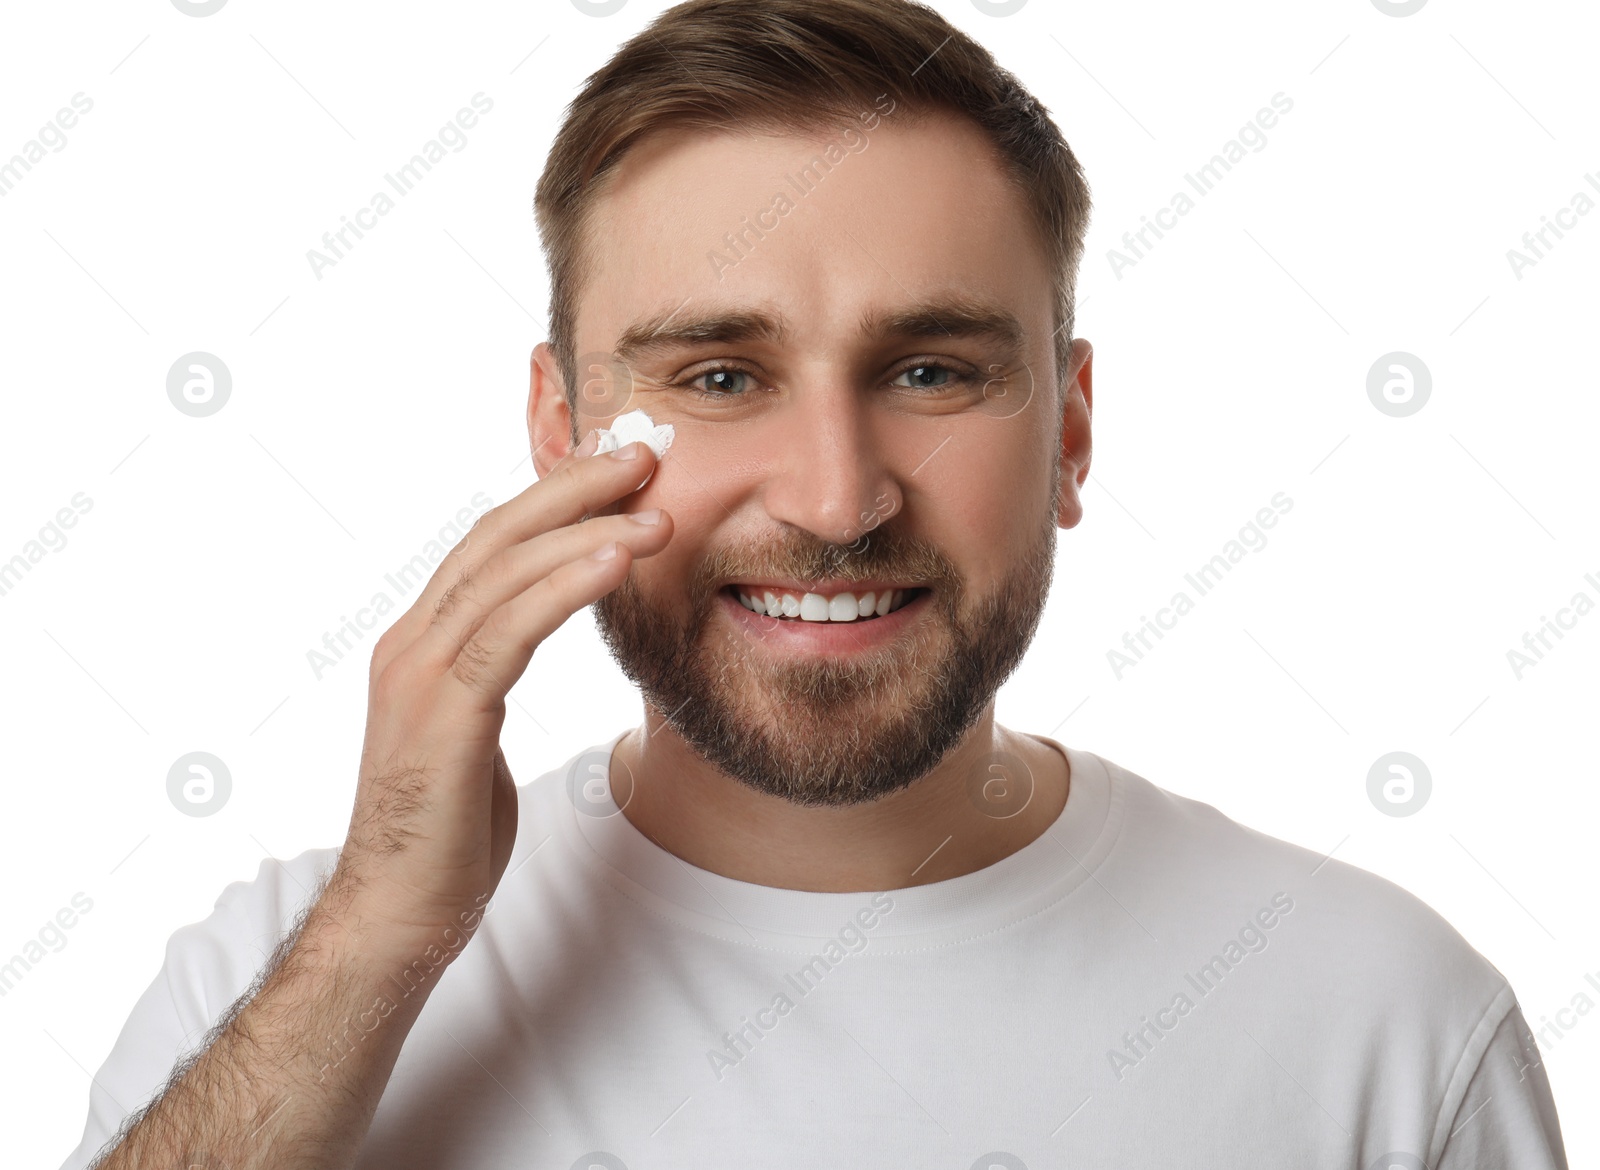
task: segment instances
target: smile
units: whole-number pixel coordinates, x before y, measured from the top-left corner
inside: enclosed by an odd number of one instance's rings
[[[831,593],[731,584],[718,591],[719,604],[751,643],[760,643],[766,653],[837,656],[864,652],[892,644],[931,608],[932,591],[925,587],[875,589],[858,593],[841,591]],[[779,614],[772,616],[768,599],[769,592]]]
[[[829,594],[734,584],[726,587],[745,608],[754,613],[783,620],[823,623],[864,621],[884,616],[901,608],[926,590],[917,588],[885,588],[857,592],[839,591]]]

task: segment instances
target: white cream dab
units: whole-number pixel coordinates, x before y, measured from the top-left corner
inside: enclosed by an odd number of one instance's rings
[[[596,454],[614,451],[635,441],[641,441],[651,448],[657,459],[662,458],[665,452],[671,445],[675,432],[671,424],[656,425],[647,413],[641,409],[635,409],[616,418],[611,428],[599,430]]]

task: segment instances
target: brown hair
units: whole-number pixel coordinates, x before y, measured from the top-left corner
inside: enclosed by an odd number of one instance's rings
[[[1090,210],[1090,194],[1079,165],[1045,107],[983,48],[926,5],[908,0],[686,0],[660,15],[589,78],[567,109],[536,190],[535,213],[551,276],[550,341],[565,382],[569,410],[576,411],[576,307],[585,270],[584,240],[594,202],[621,156],[649,132],[674,126],[718,130],[744,125],[778,132],[811,130],[858,117],[887,93],[898,120],[944,110],[964,115],[984,130],[1033,215],[1052,272],[1057,392],[1070,356],[1076,281]]]

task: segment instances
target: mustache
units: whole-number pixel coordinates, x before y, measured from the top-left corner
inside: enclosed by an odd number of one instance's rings
[[[705,601],[729,581],[758,579],[769,577],[833,581],[845,589],[853,582],[879,578],[919,582],[948,594],[958,593],[962,578],[954,563],[934,545],[898,530],[881,527],[847,544],[828,542],[799,529],[787,529],[764,548],[743,541],[710,551],[694,570],[689,587],[692,596]]]

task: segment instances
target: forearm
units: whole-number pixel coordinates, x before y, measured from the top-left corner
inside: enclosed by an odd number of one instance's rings
[[[215,1025],[203,1051],[175,1072],[165,1091],[137,1117],[118,1146],[97,1166],[98,1170],[131,1170],[151,1166],[223,1165],[232,1170],[254,1170],[259,1167],[330,1170],[351,1165],[405,1040],[444,963],[416,964],[422,954],[451,959],[460,947],[429,947],[368,928],[334,890],[320,898],[263,971],[253,995],[248,993]]]

